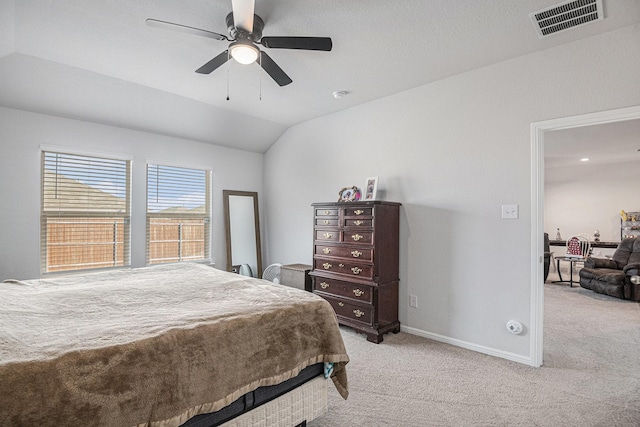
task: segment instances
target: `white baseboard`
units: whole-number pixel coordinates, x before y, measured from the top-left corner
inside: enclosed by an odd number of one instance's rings
[[[401,325],[401,331],[436,341],[477,352],[509,360],[531,366],[535,366],[530,357],[495,349],[464,341],[448,337],[414,328]]]

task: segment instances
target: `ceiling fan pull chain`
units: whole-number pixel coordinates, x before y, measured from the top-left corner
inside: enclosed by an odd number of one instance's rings
[[[227,54],[227,71],[227,95],[226,100],[228,101],[230,100],[229,93],[229,68],[230,56],[230,52],[228,49]]]
[[[261,102],[262,98],[262,68],[260,59],[260,55],[258,59],[259,67],[259,99]]]

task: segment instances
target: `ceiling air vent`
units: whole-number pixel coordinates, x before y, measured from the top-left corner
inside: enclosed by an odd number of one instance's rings
[[[552,7],[529,14],[540,39],[542,38],[561,31],[576,27],[594,21],[603,19],[602,0],[574,0],[561,3]]]

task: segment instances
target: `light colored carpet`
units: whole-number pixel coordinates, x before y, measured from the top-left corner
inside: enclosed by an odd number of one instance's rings
[[[385,426],[640,426],[640,304],[603,296],[578,287],[569,288],[566,284],[545,284],[544,367],[535,368],[404,333],[385,335],[383,343],[376,346],[349,328],[341,328],[351,361],[348,365],[350,396],[346,402],[330,386],[328,414],[310,423],[309,427]]]

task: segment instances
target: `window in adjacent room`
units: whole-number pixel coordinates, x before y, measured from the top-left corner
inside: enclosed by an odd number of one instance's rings
[[[126,266],[130,264],[130,160],[97,157],[56,152],[42,151],[41,260],[41,271],[45,273],[63,271]]]
[[[195,169],[154,164],[147,164],[147,264],[154,264],[185,261],[210,260],[209,244],[210,226],[210,178],[211,174],[210,170]]]

